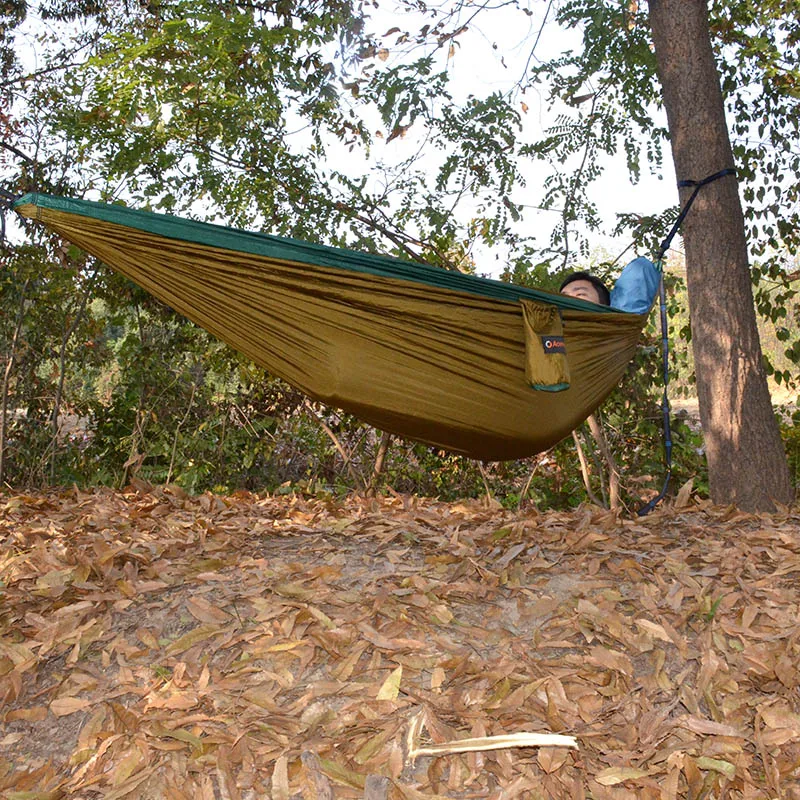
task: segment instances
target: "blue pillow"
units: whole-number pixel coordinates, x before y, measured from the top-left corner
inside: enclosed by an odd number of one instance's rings
[[[611,306],[622,311],[638,314],[648,313],[658,292],[660,277],[660,272],[651,261],[643,257],[638,257],[626,265],[616,282],[611,292]]]

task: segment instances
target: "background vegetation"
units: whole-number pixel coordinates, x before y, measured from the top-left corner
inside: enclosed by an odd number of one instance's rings
[[[13,250],[15,280],[3,284],[0,333],[6,368],[3,388],[6,404],[4,483],[18,487],[77,484],[123,486],[135,478],[155,484],[176,483],[190,492],[251,490],[300,491],[320,495],[369,490],[408,492],[451,499],[488,494],[507,507],[530,503],[545,507],[573,507],[587,498],[575,443],[571,438],[544,454],[524,461],[485,465],[417,444],[392,439],[379,474],[374,474],[383,436],[352,417],[309,404],[303,397],[117,275],[96,268],[86,272],[76,295],[77,270],[69,264],[42,263],[40,249],[21,247]],[[663,467],[660,397],[660,336],[654,315],[625,381],[602,408],[601,418],[622,477],[623,501],[634,506],[660,485]],[[669,273],[673,380],[671,394],[679,409],[673,419],[675,488],[692,477],[701,495],[706,486],[701,434],[691,406],[692,369],[684,286],[678,269]],[[780,388],[793,366],[780,339],[783,328],[795,324],[796,309],[777,324],[764,320],[762,336]],[[607,465],[587,429],[579,435],[590,466],[594,495],[607,501]],[[795,476],[800,475],[800,436],[790,406],[783,428]]]

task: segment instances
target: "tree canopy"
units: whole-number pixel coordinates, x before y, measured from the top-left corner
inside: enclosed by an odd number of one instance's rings
[[[2,76],[9,141],[36,161],[37,176],[18,176],[41,187],[150,204],[157,209],[202,213],[238,225],[259,225],[276,232],[366,247],[409,249],[427,260],[440,261],[476,236],[493,243],[506,238],[512,257],[576,258],[587,233],[601,225],[601,217],[588,192],[608,153],[624,153],[632,180],[662,165],[666,132],[645,4],[582,0],[572,2],[488,5],[397,3],[391,8],[345,2],[194,3],[166,0],[157,3],[19,2],[5,5]],[[711,26],[756,257],[780,258],[797,247],[798,152],[792,146],[798,126],[798,13],[791,2],[758,3],[712,3]],[[479,30],[506,62],[511,77],[498,89],[472,86],[466,97],[456,99],[462,43]],[[531,217],[521,202],[526,164],[545,161],[549,172],[536,204],[559,212],[551,241],[525,241],[515,221]],[[539,135],[522,121],[536,91],[541,95],[554,123]],[[542,33],[555,29],[573,32],[564,42],[582,46],[541,61]],[[412,133],[421,145],[389,164],[380,144]],[[621,229],[641,238],[651,221],[627,218]],[[459,215],[459,205],[476,196],[480,202]],[[518,26],[491,24],[501,12]],[[520,26],[537,24],[520,46]],[[36,55],[20,61],[24,43]],[[20,165],[5,163],[8,178]]]

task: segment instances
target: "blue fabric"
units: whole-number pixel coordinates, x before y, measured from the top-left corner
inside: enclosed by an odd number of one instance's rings
[[[657,294],[660,280],[660,273],[655,264],[646,258],[638,257],[626,265],[612,289],[610,305],[614,308],[629,313],[644,314],[648,313]]]

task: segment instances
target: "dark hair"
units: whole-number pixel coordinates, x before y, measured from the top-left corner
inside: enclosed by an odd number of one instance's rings
[[[610,305],[610,292],[602,281],[590,273],[583,271],[577,271],[567,276],[562,283],[559,289],[560,292],[567,286],[572,283],[580,280],[589,282],[597,291],[599,298],[599,303],[603,305]]]

